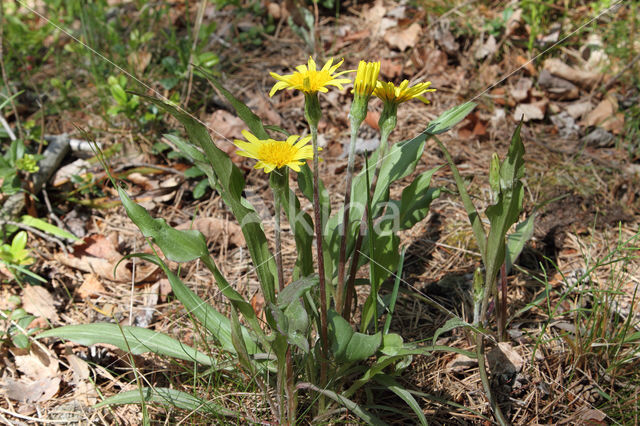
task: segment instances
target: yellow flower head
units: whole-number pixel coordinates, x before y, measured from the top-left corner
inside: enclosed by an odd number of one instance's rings
[[[374,94],[384,102],[389,103],[399,104],[415,98],[418,98],[424,102],[428,102],[427,100],[421,97],[422,94],[435,91],[437,89],[428,89],[432,82],[419,83],[409,88],[409,80],[405,80],[397,87],[391,82],[383,83],[385,82],[378,81],[375,89]]]
[[[242,130],[242,134],[248,141],[235,140],[235,144],[240,150],[236,152],[239,155],[251,158],[258,160],[255,166],[256,170],[262,168],[267,174],[275,169],[287,166],[296,172],[300,172],[300,165],[304,165],[305,161],[313,158],[313,147],[307,143],[311,140],[311,135],[301,138],[297,135],[289,136],[286,141],[279,141],[272,139],[261,140],[246,130]]]
[[[308,65],[300,65],[296,67],[296,72],[288,75],[281,76],[272,72],[269,74],[278,81],[272,88],[269,95],[272,96],[279,90],[288,89],[296,89],[309,94],[320,92],[324,93],[328,92],[327,86],[332,85],[341,90],[343,89],[342,84],[350,83],[351,79],[341,78],[335,78],[349,71],[345,71],[334,75],[337,68],[343,63],[343,59],[337,64],[333,66],[333,58],[329,59],[322,68],[321,70],[317,70],[315,61],[310,57],[308,61]]]
[[[357,71],[352,93],[362,96],[370,96],[376,88],[378,76],[380,71],[380,62],[370,62],[360,61]]]

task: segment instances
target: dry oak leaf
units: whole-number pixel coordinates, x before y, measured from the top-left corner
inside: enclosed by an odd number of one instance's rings
[[[24,288],[22,296],[22,306],[25,311],[34,315],[45,318],[50,321],[55,323],[59,320],[54,299],[48,291],[44,287],[40,286],[29,285]]]
[[[400,29],[398,28],[387,31],[384,36],[385,42],[391,46],[397,48],[401,51],[405,51],[406,49],[415,45],[422,30],[421,26],[416,23],[412,23],[409,27]]]
[[[225,219],[210,217],[208,218],[200,218],[196,219],[192,222],[186,222],[177,226],[176,229],[181,230],[195,229],[201,232],[207,240],[214,239],[218,239],[226,234],[229,238],[229,242],[238,247],[244,247],[245,241],[241,227],[237,224]]]
[[[589,127],[594,126],[599,126],[615,134],[620,134],[624,129],[624,114],[618,112],[618,104],[616,100],[613,96],[607,96],[587,115],[584,121],[585,126]]]
[[[520,102],[526,99],[529,95],[529,91],[533,85],[533,81],[529,78],[521,77],[514,85],[510,87],[510,95],[516,102]]]
[[[56,395],[59,389],[61,379],[57,377],[46,377],[36,381],[18,380],[10,378],[6,378],[1,382],[0,391],[9,398],[13,400],[25,403],[34,403],[47,401]]]
[[[69,267],[88,273],[93,273],[101,278],[116,282],[131,282],[131,277],[130,260],[124,261],[119,264],[114,277],[114,267],[118,260],[109,260],[90,256],[82,255],[78,257],[61,253],[57,253],[54,257],[55,260]],[[136,273],[135,282],[138,283],[149,281],[153,281],[156,277],[156,273],[159,271],[159,267],[155,265],[141,264],[139,261],[136,266]]]
[[[87,274],[81,286],[77,290],[77,294],[83,299],[87,298],[98,297],[100,293],[104,293],[106,291],[104,287],[98,277],[94,274]]]
[[[513,348],[509,342],[499,342],[497,346],[492,349],[486,356],[492,375],[513,374],[520,372],[523,367],[525,362],[521,355]]]
[[[43,402],[49,400],[58,392],[60,383],[58,360],[41,351],[34,345],[30,351],[15,349],[11,351],[14,353],[15,362],[17,370],[24,376],[18,380],[6,376],[1,383],[0,390],[9,398],[20,402],[27,403]]]

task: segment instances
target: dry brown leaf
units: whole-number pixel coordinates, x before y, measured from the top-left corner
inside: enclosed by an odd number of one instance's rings
[[[461,373],[469,369],[476,367],[478,364],[477,360],[462,354],[458,354],[447,364],[447,368],[453,372],[457,373]]]
[[[56,310],[54,298],[51,295],[44,287],[40,286],[27,285],[23,290],[22,299],[22,306],[24,310],[31,314],[45,318],[52,322],[57,322],[59,318]]]
[[[507,21],[505,25],[505,37],[510,37],[520,26],[523,21],[522,16],[522,9],[516,9],[512,14]]]
[[[368,110],[365,119],[365,123],[377,131],[379,131],[379,127],[378,122],[380,118],[380,112],[376,111]]]
[[[83,239],[83,243],[74,247],[74,255],[78,256],[86,254],[95,257],[103,259],[112,260],[120,259],[122,256],[116,248],[117,242],[117,234],[114,233],[108,236],[100,234],[95,234],[88,236]]]
[[[242,132],[246,127],[243,121],[236,116],[224,110],[216,110],[206,121],[207,128],[212,129],[212,136],[217,147],[229,155],[234,162],[239,163],[243,158],[236,154],[236,148],[232,141],[234,138],[243,139]]]
[[[531,120],[542,120],[545,115],[547,103],[548,101],[544,100],[538,102],[521,104],[517,105],[512,117],[518,122],[522,118],[525,123]]]
[[[588,127],[595,126],[599,126],[606,130],[619,135],[624,129],[624,114],[618,112],[618,103],[614,96],[609,95],[598,104],[586,117],[583,124]]]
[[[145,190],[150,191],[148,190],[153,190],[158,188],[158,183],[156,180],[152,180],[148,177],[138,172],[134,172],[127,175],[127,180],[131,181]]]
[[[67,266],[84,272],[96,274],[98,277],[116,282],[131,282],[131,277],[130,260],[121,262],[116,270],[114,278],[113,269],[118,260],[112,261],[105,259],[85,255],[77,256],[71,256],[61,253],[54,255],[55,260]],[[142,264],[137,261],[135,282],[140,283],[154,280],[159,269],[157,265]]]
[[[519,67],[523,67],[523,68],[530,76],[534,76],[537,75],[537,71],[531,60],[528,59],[523,56],[519,55],[516,58],[516,62],[518,66]]]
[[[418,23],[414,23],[406,28],[397,28],[387,31],[384,36],[385,42],[394,48],[398,48],[400,51],[404,51],[408,48],[413,46],[417,43],[419,34],[420,36],[422,29]]]
[[[386,78],[392,80],[397,77],[399,77],[402,73],[403,67],[401,62],[390,59],[385,58],[380,61],[380,74]]]
[[[579,85],[586,87],[590,87],[597,83],[601,79],[602,75],[597,72],[581,70],[566,64],[561,60],[557,58],[550,58],[546,60],[545,59],[543,67],[552,74]]]
[[[68,345],[65,356],[68,364],[71,368],[72,376],[71,382],[74,386],[74,399],[82,401],[85,405],[91,405],[96,403],[98,399],[98,396],[95,385],[90,381],[90,372],[88,363],[75,355],[71,352]]]
[[[13,400],[25,403],[33,403],[49,401],[58,392],[61,379],[57,377],[46,377],[36,381],[20,380],[15,380],[11,378],[5,378],[0,389],[7,397]]]
[[[129,65],[135,70],[138,75],[142,74],[149,64],[152,56],[150,52],[142,50],[130,53],[127,58]]]
[[[30,351],[13,350],[15,363],[17,370],[21,372],[27,379],[36,380],[40,378],[46,378],[57,377],[59,373],[59,364],[57,359],[51,357],[47,354],[33,345]]]
[[[241,227],[237,224],[225,219],[210,217],[208,218],[200,218],[196,219],[192,222],[186,222],[177,226],[176,229],[182,230],[195,229],[201,232],[207,240],[212,239],[218,239],[228,233],[229,238],[229,242],[238,247],[244,247],[245,241]]]
[[[247,106],[249,106],[253,111],[253,112],[261,118],[265,124],[269,124],[278,126],[282,126],[282,118],[275,108],[273,106],[270,101],[263,96],[255,96],[247,102]]]
[[[481,60],[488,56],[493,55],[497,50],[497,43],[495,37],[491,34],[484,43],[480,43],[480,45],[475,52],[475,57],[477,60]]]
[[[82,298],[98,297],[100,293],[104,293],[105,289],[98,277],[94,274],[87,274],[81,286],[77,290],[77,294]]]

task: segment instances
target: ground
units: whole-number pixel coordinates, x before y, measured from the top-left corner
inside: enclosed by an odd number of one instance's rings
[[[488,171],[492,153],[505,157],[512,133],[523,114],[522,138],[525,146],[525,195],[522,219],[535,214],[535,231],[507,279],[508,321],[506,342],[489,341],[487,351],[494,393],[512,424],[632,424],[638,418],[638,356],[640,313],[634,303],[640,275],[637,238],[640,215],[638,150],[638,44],[611,30],[617,21],[637,24],[637,6],[571,2],[573,7],[550,4],[538,16],[529,2],[509,7],[497,2],[459,2],[454,8],[437,2],[338,2],[339,8],[325,8],[329,1],[307,8],[316,23],[310,30],[292,2],[240,2],[249,9],[230,4],[217,7],[206,2],[164,5],[111,2],[104,19],[123,19],[140,32],[124,31],[126,55],[107,48],[108,40],[92,40],[91,31],[80,32],[95,16],[66,14],[61,23],[85,42],[119,59],[117,69],[96,54],[80,53],[77,41],[53,29],[33,13],[53,13],[37,1],[8,12],[20,17],[30,31],[42,33],[44,58],[23,58],[10,67],[5,90],[23,91],[3,113],[11,125],[30,122],[48,136],[68,133],[79,140],[96,139],[107,154],[111,172],[128,183],[127,192],[154,215],[186,230],[192,224],[203,233],[223,275],[260,313],[265,304],[239,227],[218,194],[190,176],[188,162],[176,155],[165,133],[182,134],[180,124],[165,114],[156,120],[143,99],[136,108],[118,102],[111,83],[96,81],[96,68],[106,67],[108,75],[127,75],[127,86],[150,96],[174,98],[206,125],[216,143],[242,168],[247,180],[246,196],[267,218],[272,216],[273,204],[265,175],[251,168],[251,161],[237,156],[231,142],[244,127],[222,95],[191,67],[170,75],[160,30],[173,28],[167,39],[201,33],[195,62],[205,63],[202,53],[214,52],[218,62],[211,66],[221,83],[267,122],[299,135],[307,132],[301,93],[287,90],[270,97],[271,73],[285,74],[312,55],[321,63],[331,57],[345,59],[344,69],[355,69],[359,60],[381,60],[381,79],[431,81],[436,92],[428,94],[429,105],[416,101],[400,105],[392,142],[411,139],[448,108],[466,101],[478,102],[477,108],[452,131],[442,136],[480,212],[490,205]],[[36,261],[31,270],[45,279],[43,284],[16,282],[6,268],[0,305],[4,313],[21,308],[37,317],[28,328],[111,321],[163,331],[190,345],[200,338],[159,267],[133,258],[112,269],[124,254],[152,251],[125,213],[93,152],[72,152],[67,155],[44,191],[27,198],[24,212],[52,221],[82,239],[74,243],[29,232],[29,246]],[[79,424],[139,424],[142,414],[137,404],[96,411],[91,406],[103,397],[136,388],[131,362],[153,386],[191,386],[180,365],[150,354],[131,356],[110,345],[83,346],[52,339],[35,340],[28,349],[19,349],[8,338],[2,344],[3,394],[0,419],[9,423],[65,420]],[[472,321],[471,278],[481,258],[449,167],[437,170],[432,185],[444,188],[425,219],[399,236],[407,252],[392,330],[408,341],[428,342],[453,315]],[[481,386],[477,362],[451,351],[416,357],[401,377],[403,385],[414,391],[427,418],[433,424],[490,424],[492,414]],[[351,95],[347,89],[321,96],[322,176],[337,211],[343,200]],[[244,392],[243,376],[219,373],[215,387],[222,404],[248,414],[248,418],[269,420],[268,407],[254,392]],[[179,272],[184,282],[225,314],[229,308],[203,264],[189,262]],[[390,188],[393,199],[416,174],[446,163],[435,141],[429,139],[415,173]],[[358,144],[363,147],[378,143],[377,121],[382,105],[374,98]],[[473,337],[460,328],[439,335],[437,344],[473,351]],[[151,406],[152,419],[188,419],[188,413]],[[296,251],[293,239],[284,238],[284,270],[292,270]],[[360,421],[352,413],[340,412],[325,422],[351,424]],[[375,403],[403,407],[393,394],[379,393]],[[53,76],[73,83],[65,89],[48,85]],[[385,422],[407,425],[406,417],[387,415]],[[608,49],[612,43],[629,44],[630,52]],[[264,221],[266,235],[273,235],[273,221]],[[73,53],[82,59],[77,65],[64,57]],[[38,137],[32,135],[29,147],[38,151]],[[105,112],[115,104],[121,108],[112,115]],[[144,30],[153,34],[145,43]],[[365,166],[360,155],[356,168]],[[151,21],[148,10],[158,11]],[[20,70],[30,78],[21,81]]]

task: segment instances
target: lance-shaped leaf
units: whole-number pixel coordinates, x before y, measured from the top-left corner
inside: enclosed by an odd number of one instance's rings
[[[477,104],[471,102],[467,102],[456,106],[444,112],[437,118],[431,122],[430,122],[425,131],[426,134],[431,135],[437,135],[446,132],[456,125],[461,121],[474,109]]]
[[[154,243],[158,245],[167,258],[173,261],[180,262],[187,262],[203,256],[208,256],[208,251],[206,241],[204,237],[199,231],[191,230],[177,230],[169,226],[164,219],[158,218],[154,218],[148,213],[146,209],[132,201],[124,189],[118,187],[117,189],[123,205],[128,215],[140,230],[144,236],[152,239]]]
[[[486,277],[485,282],[489,285],[493,283],[501,266],[504,262],[506,253],[505,247],[506,243],[505,237],[510,227],[517,222],[521,211],[524,194],[524,188],[520,180],[524,173],[524,146],[520,136],[521,122],[514,131],[507,156],[500,167],[500,190],[497,202],[486,209],[486,214],[491,224],[490,230],[487,238],[486,257]]]
[[[135,355],[150,352],[183,360],[192,361],[205,365],[214,365],[214,360],[205,354],[162,333],[144,328],[139,327],[125,326],[109,323],[91,323],[93,324],[70,325],[52,329],[40,333],[36,338],[56,337],[72,341],[87,346],[100,343],[112,344],[125,352],[129,350]]]
[[[231,324],[230,320],[204,301],[181,281],[166,265],[160,258],[149,254],[132,254],[122,258],[137,257],[156,264],[161,267],[168,278],[175,296],[184,306],[188,313],[194,316],[216,339],[221,345],[223,349],[234,354],[235,350],[231,335]],[[241,331],[248,351],[251,355],[259,351],[256,344],[245,327],[241,327]]]
[[[276,267],[274,258],[270,252],[265,234],[261,226],[261,219],[248,201],[241,196],[245,183],[242,173],[226,154],[214,144],[206,127],[190,115],[178,109],[174,106],[151,97],[140,95],[145,99],[169,113],[182,123],[189,137],[190,142],[198,145],[203,151],[207,160],[211,166],[215,175],[215,188],[221,195],[226,205],[232,210],[233,214],[240,225],[259,279],[265,300],[273,303],[275,299],[275,289]]]
[[[143,402],[160,404],[178,408],[194,412],[206,412],[210,414],[233,417],[238,419],[239,413],[233,411],[214,403],[202,399],[190,394],[178,390],[167,388],[146,388],[137,389],[120,393],[104,400],[95,405],[94,408],[99,408],[110,405],[139,404]]]

